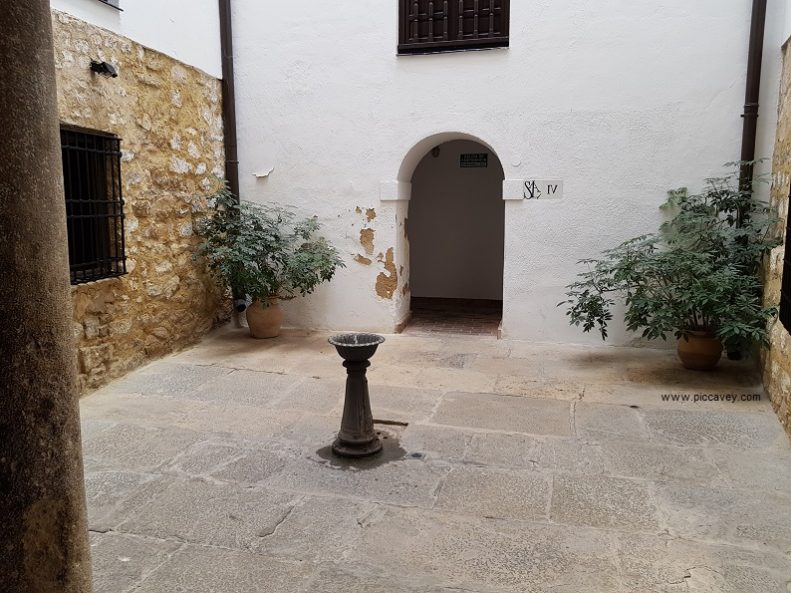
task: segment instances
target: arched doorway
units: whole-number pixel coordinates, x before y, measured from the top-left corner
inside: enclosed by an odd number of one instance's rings
[[[505,206],[502,196],[504,173],[498,157],[490,148],[474,140],[460,139],[447,141],[432,147],[417,164],[412,175],[407,230],[409,242],[411,305],[412,317],[406,331],[444,332],[497,335],[502,315],[505,223]]]

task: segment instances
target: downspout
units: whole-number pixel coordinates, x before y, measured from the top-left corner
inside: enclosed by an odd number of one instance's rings
[[[219,0],[219,7],[222,65],[222,94],[223,124],[225,159],[225,176],[230,191],[238,202],[240,198],[236,115],[232,23],[231,0]],[[237,289],[232,287],[234,309],[239,313],[244,312],[246,308],[246,295],[242,294]]]
[[[743,117],[743,128],[741,154],[740,159],[743,163],[740,169],[739,188],[741,192],[753,192],[754,163],[756,155],[757,126],[759,114],[760,87],[767,7],[767,0],[753,0],[747,66],[745,103]],[[751,213],[740,210],[737,214],[736,226],[740,226],[749,219]],[[732,360],[741,360],[743,355],[740,349],[727,352],[728,358]]]
[[[760,87],[767,7],[767,0],[753,0],[747,67],[745,104],[743,118],[743,130],[741,154],[741,161],[751,163],[755,160],[757,129],[759,110]],[[740,173],[740,188],[744,191],[749,191],[752,186],[754,165],[750,164],[742,166]]]

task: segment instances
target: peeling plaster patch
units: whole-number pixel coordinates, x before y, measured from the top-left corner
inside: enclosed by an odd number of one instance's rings
[[[362,210],[360,206],[356,207],[355,212],[358,214],[362,214]]]
[[[376,212],[374,208],[368,208],[366,211],[366,215],[368,222],[369,222],[373,221],[376,217],[377,216]]]
[[[402,291],[402,295],[407,296],[410,292],[411,288],[409,283],[408,282],[403,286]]]
[[[357,254],[356,256],[355,254],[354,260],[359,263],[367,266],[372,264],[372,260],[361,255]]]
[[[387,252],[386,259],[383,261],[385,272],[381,272],[377,277],[376,284],[376,292],[379,297],[387,299],[392,299],[398,287],[398,274],[394,260],[394,255],[393,248],[389,248]]]
[[[373,255],[374,251],[374,241],[375,233],[374,229],[362,229],[360,232],[360,242],[363,247],[368,255]]]

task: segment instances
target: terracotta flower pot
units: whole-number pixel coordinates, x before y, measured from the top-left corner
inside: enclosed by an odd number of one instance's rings
[[[713,333],[701,331],[690,331],[686,337],[682,337],[678,342],[678,355],[684,367],[693,370],[712,370],[718,363],[722,355],[723,347],[719,339],[715,337]]]
[[[246,316],[251,335],[255,338],[260,339],[274,338],[280,335],[283,318],[283,313],[279,306],[278,299],[268,299],[268,305],[258,300],[254,301],[246,310]]]

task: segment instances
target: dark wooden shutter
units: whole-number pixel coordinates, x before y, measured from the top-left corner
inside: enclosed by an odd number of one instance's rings
[[[400,54],[427,53],[498,47],[507,47],[509,43],[509,0],[399,0],[400,22],[400,30],[398,50]]]

